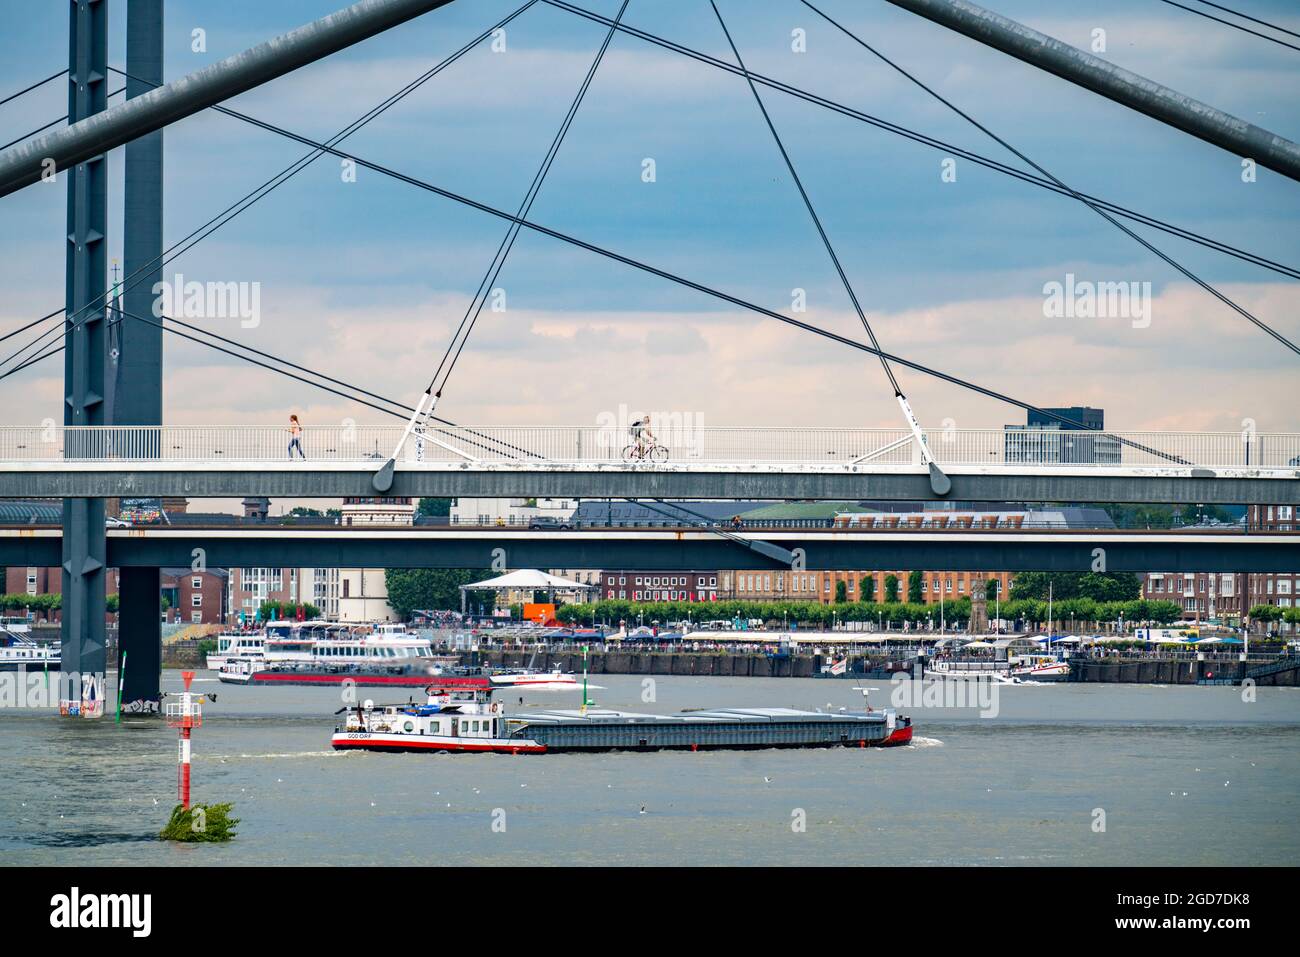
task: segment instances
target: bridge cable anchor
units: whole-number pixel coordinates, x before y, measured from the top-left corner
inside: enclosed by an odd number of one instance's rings
[[[923,462],[928,468],[930,485],[934,495],[941,497],[948,495],[952,487],[951,480],[937,464],[928,447],[927,438],[904,395],[898,391],[896,398],[911,430],[912,435]]]

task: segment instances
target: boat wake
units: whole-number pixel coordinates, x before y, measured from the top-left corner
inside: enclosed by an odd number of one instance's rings
[[[219,755],[203,755],[196,752],[194,757],[206,761],[222,761],[252,759],[278,759],[303,758],[336,757],[343,753],[335,750],[327,751],[309,751],[278,753],[263,753],[253,754],[247,753]]]
[[[935,738],[919,736],[914,736],[908,746],[914,748],[923,748],[943,746],[942,740]]]

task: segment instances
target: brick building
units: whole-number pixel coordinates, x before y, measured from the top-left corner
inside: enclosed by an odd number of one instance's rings
[[[715,570],[683,572],[679,571],[652,571],[637,570],[633,571],[600,571],[600,597],[606,600],[621,599],[643,602],[662,601],[711,601],[718,598],[719,572]]]
[[[163,597],[167,598],[169,607],[164,611],[164,621],[192,624],[224,624],[228,599],[229,573],[223,569],[211,569],[201,572],[195,572],[188,568],[162,568],[160,572],[160,590]]]

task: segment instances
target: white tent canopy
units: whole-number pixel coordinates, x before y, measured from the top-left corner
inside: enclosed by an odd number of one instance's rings
[[[598,586],[583,584],[565,579],[537,570],[525,570],[514,571],[495,578],[460,586],[462,590],[493,590],[526,589],[542,590],[557,589],[565,590],[574,589],[590,589]]]

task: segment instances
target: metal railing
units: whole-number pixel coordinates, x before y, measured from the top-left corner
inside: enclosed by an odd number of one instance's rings
[[[930,450],[941,466],[1178,468],[1300,470],[1300,433],[1092,432],[1018,429],[938,430],[927,435]],[[0,464],[120,461],[124,462],[261,463],[290,459],[290,431],[284,426],[171,426],[47,427],[0,427]],[[904,430],[805,428],[725,428],[688,426],[660,428],[653,439],[671,466],[746,464],[780,466],[862,468],[920,465],[919,451]],[[440,427],[406,439],[400,459],[408,464],[604,465],[624,463],[633,440],[625,428],[505,426]],[[299,461],[349,463],[386,461],[401,436],[401,426],[304,426]],[[653,470],[655,462],[638,460],[633,464]]]

